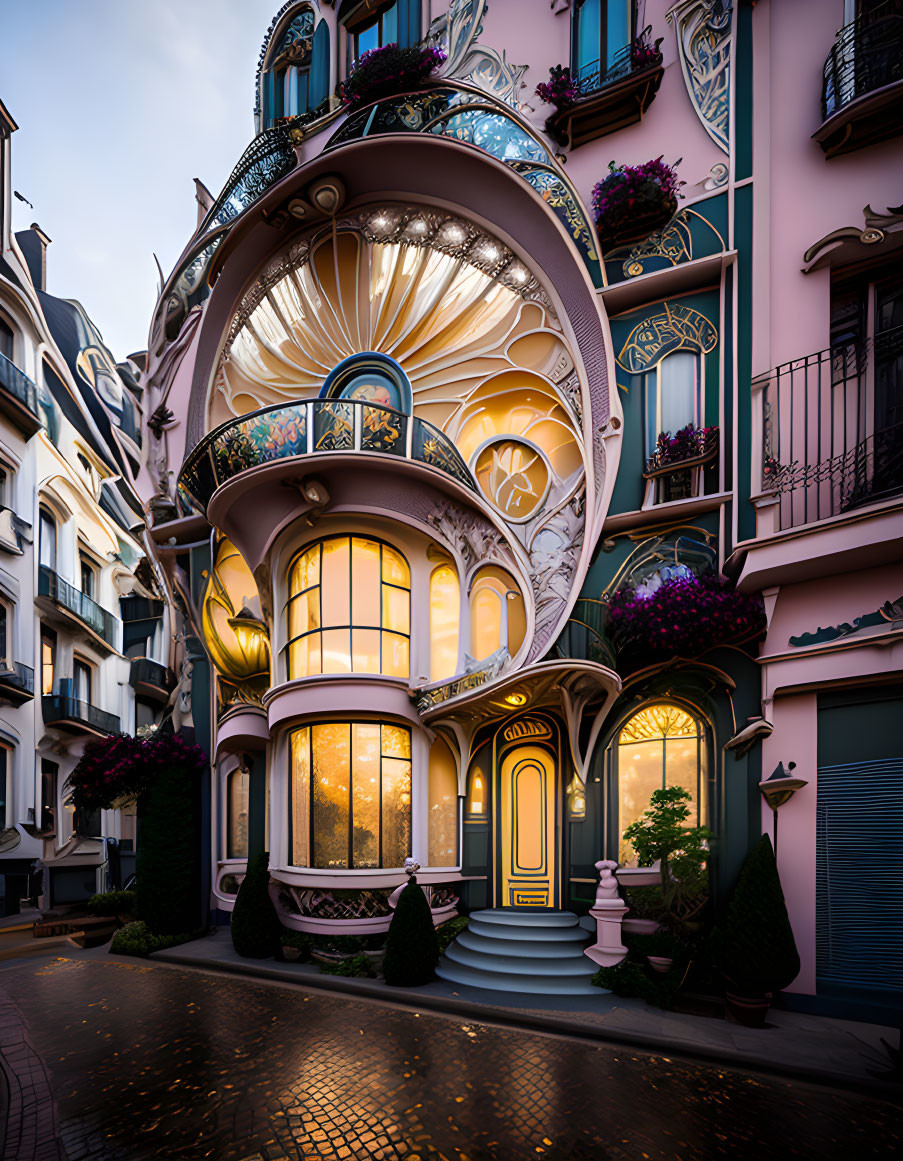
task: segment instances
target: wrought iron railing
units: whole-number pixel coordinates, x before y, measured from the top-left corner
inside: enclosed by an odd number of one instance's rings
[[[841,28],[825,64],[822,100],[822,112],[824,121],[855,99],[903,78],[903,5],[900,0],[889,0]]]
[[[34,382],[9,359],[0,352],[0,387],[28,409],[36,418],[39,416],[37,390]]]
[[[165,606],[164,601],[153,598],[149,598],[136,594],[129,594],[120,598],[120,617],[123,622],[131,622],[162,618]]]
[[[591,62],[575,70],[575,85],[581,98],[588,96],[623,80],[631,75],[659,67],[662,62],[662,56],[658,49],[659,41],[653,43],[651,36],[652,29],[649,25],[636,39],[613,54],[610,63],[599,60]]]
[[[903,390],[903,325],[879,334],[872,342],[833,347],[782,365],[753,382],[753,393],[760,393],[763,419],[762,490],[780,496],[779,528],[786,528],[814,522],[903,491],[903,420],[897,400]]]
[[[217,226],[226,225],[256,201],[272,186],[292,170],[298,162],[292,143],[289,123],[267,129],[256,137],[247,148],[227,181],[225,186],[208,213],[199,234],[203,234]]]
[[[334,453],[375,453],[422,463],[447,474],[466,487],[475,491],[474,479],[453,443],[439,430],[427,422],[391,409],[357,400],[319,399],[267,408],[225,423],[204,437],[187,458],[180,474],[180,486],[205,509],[216,489],[247,469],[288,457]]]
[[[60,577],[48,567],[42,565],[39,570],[39,595],[48,598],[75,615],[113,648],[117,648],[117,619],[93,600]]]
[[[120,721],[118,717],[81,700],[60,694],[42,695],[42,716],[45,724],[64,722],[83,725],[97,732],[107,734],[115,734],[120,732]]]
[[[27,694],[34,694],[34,670],[20,662],[0,658],[0,684],[10,686]]]

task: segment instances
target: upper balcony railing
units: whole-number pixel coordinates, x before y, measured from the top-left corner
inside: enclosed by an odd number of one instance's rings
[[[660,67],[663,58],[657,48],[660,41],[652,43],[651,26],[643,30],[636,39],[616,51],[608,61],[597,60],[586,64],[576,70],[576,85],[580,97],[585,97],[619,82],[635,74]]]
[[[98,708],[87,702],[61,694],[42,695],[42,716],[45,724],[57,724],[71,730],[85,729],[90,732],[102,735],[117,734],[120,730],[120,719],[116,716]]]
[[[316,399],[287,405],[272,406],[228,422],[206,435],[186,459],[180,477],[180,485],[205,510],[216,489],[249,469],[284,458],[326,454],[373,453],[419,462],[448,475],[470,490],[475,490],[474,480],[454,444],[439,430],[427,422],[386,407],[355,400]]]
[[[903,78],[903,4],[898,0],[888,0],[883,4],[841,28],[825,64],[822,103],[823,119],[827,119],[855,99]]]
[[[198,234],[204,234],[218,226],[226,225],[256,201],[273,185],[297,166],[297,157],[292,142],[291,123],[284,123],[263,131],[248,146],[207,215]]]
[[[11,398],[18,418],[25,421],[29,434],[33,434],[41,425],[37,391],[35,383],[9,359],[0,352],[0,398],[4,393]]]
[[[74,615],[92,630],[113,649],[117,648],[117,621],[115,617],[89,597],[64,580],[48,567],[41,565],[39,571],[38,595],[48,598]]]
[[[11,691],[15,700],[26,700],[34,695],[34,670],[20,662],[0,657],[0,696],[4,695],[3,691]]]
[[[762,491],[776,494],[779,501],[778,528],[784,529],[818,521],[891,497],[903,489],[903,325],[878,334],[873,341],[830,348],[780,366],[753,382],[753,392],[761,394],[763,422]]]

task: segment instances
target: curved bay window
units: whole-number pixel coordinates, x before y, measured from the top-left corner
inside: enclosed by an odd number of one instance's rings
[[[702,724],[683,708],[671,703],[658,703],[644,708],[632,716],[621,729],[617,744],[617,772],[619,861],[626,863],[633,859],[635,853],[622,837],[625,829],[644,814],[654,790],[678,786],[691,794],[689,826],[705,825],[707,818],[707,788],[705,774],[705,739]]]
[[[324,869],[401,868],[411,848],[411,733],[407,727],[375,722],[329,722],[308,725],[293,732],[290,739],[291,782],[290,847],[292,865]]]
[[[337,536],[315,543],[294,559],[289,575],[287,668],[289,680],[318,674],[367,673],[406,678],[409,674],[410,634],[410,568],[402,554],[382,542],[359,536]]]
[[[526,618],[523,598],[514,580],[504,570],[490,566],[479,570],[472,583],[470,597],[470,655],[475,660],[484,660],[504,646],[512,657],[523,643],[526,629]]]

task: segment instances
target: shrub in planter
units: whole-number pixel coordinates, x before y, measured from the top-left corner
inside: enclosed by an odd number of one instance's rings
[[[545,103],[554,105],[558,111],[574,104],[580,94],[576,80],[572,76],[569,67],[557,65],[550,68],[550,78],[548,82],[542,82],[537,85],[534,93]]]
[[[110,949],[111,953],[146,958],[153,952],[191,941],[196,934],[187,933],[160,935],[153,933],[143,921],[138,920],[121,927],[113,937]]]
[[[746,857],[732,894],[725,921],[718,938],[717,963],[727,983],[728,991],[740,997],[765,1000],[791,983],[800,972],[800,961],[787,911],[771,841],[768,835],[764,835]],[[760,1014],[763,1021],[767,1002]]]
[[[282,927],[279,942],[283,960],[295,962],[306,962],[310,961],[313,944],[313,937],[308,933]]]
[[[668,166],[660,157],[637,166],[618,165],[613,161],[609,163],[609,175],[594,187],[592,197],[593,211],[603,249],[630,244],[641,240],[668,222],[676,211],[680,185],[685,184],[678,180],[676,166]]]
[[[275,956],[279,947],[282,928],[275,908],[269,894],[269,852],[261,852],[249,860],[248,867],[233,908],[231,926],[232,941],[236,952],[243,957],[261,959]]]
[[[438,942],[430,908],[422,889],[417,884],[415,875],[411,875],[408,883],[400,894],[387,936],[383,973],[386,983],[397,986],[416,986],[429,982],[433,977],[439,958]]]
[[[353,110],[393,94],[414,91],[422,87],[424,81],[446,60],[446,54],[440,50],[420,45],[404,48],[393,43],[365,52],[354,64],[351,74],[342,87],[341,94],[346,109]]]
[[[737,592],[725,577],[712,573],[705,573],[697,577],[677,577],[664,582],[653,592],[624,589],[614,594],[608,605],[607,632],[616,649],[620,672],[629,672],[673,657],[694,658],[720,645],[736,645],[756,639],[765,631],[764,608],[760,598]]]

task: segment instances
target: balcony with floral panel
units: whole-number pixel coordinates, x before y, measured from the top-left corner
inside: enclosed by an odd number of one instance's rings
[[[634,39],[609,55],[583,63],[579,52],[575,56],[575,68],[556,66],[551,69],[549,82],[538,85],[535,93],[554,109],[546,123],[546,130],[559,145],[573,149],[642,120],[660,86],[664,71],[660,50],[661,38],[652,41],[651,28],[647,27]]]
[[[876,4],[860,0],[857,6],[858,17],[840,29],[824,67],[822,95],[822,124],[813,135],[828,157],[846,153],[889,139],[903,133],[903,0],[889,0]]]

